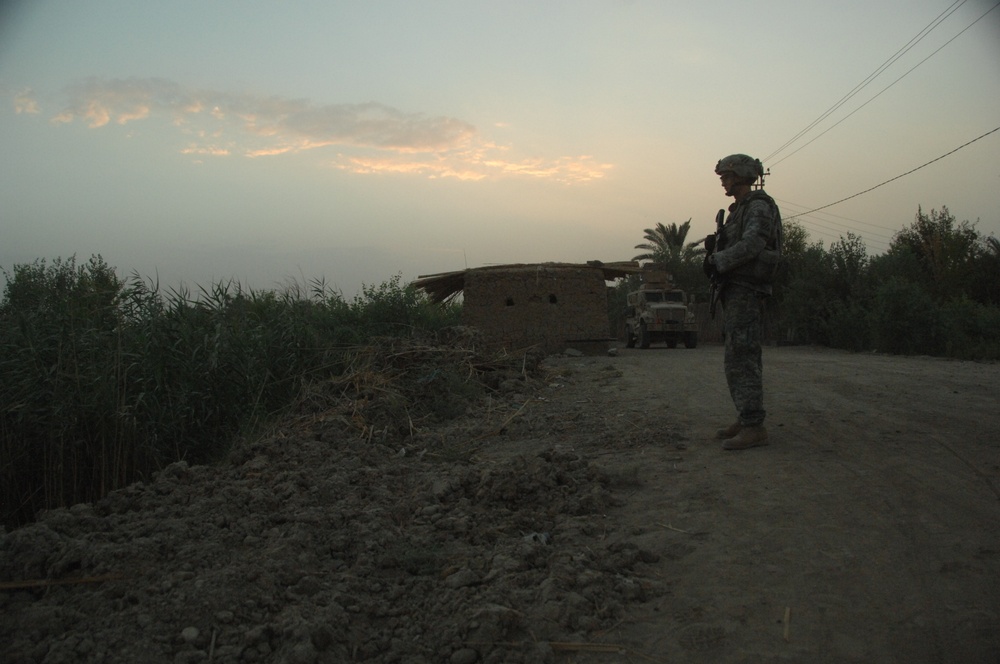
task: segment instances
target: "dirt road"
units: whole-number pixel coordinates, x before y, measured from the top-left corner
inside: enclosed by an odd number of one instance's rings
[[[482,379],[471,402],[460,402],[453,391],[432,389],[439,372],[419,364],[421,385],[465,414],[451,420],[411,420],[386,374],[358,375],[356,388],[316,385],[314,394],[266,437],[247,441],[217,466],[170,465],[156,476],[98,501],[50,511],[29,526],[0,535],[0,654],[11,664],[255,663],[564,664],[623,662],[993,663],[1000,661],[1000,365],[790,348],[765,349],[769,447],[725,453],[711,435],[734,416],[722,375],[722,348],[710,345],[690,350],[622,350],[618,356],[549,357],[534,372],[510,368],[472,374]],[[378,410],[380,394],[404,420],[359,431],[355,421]]]
[[[640,411],[663,419],[663,434],[627,444],[601,462],[635,467],[636,487],[621,508],[607,517],[628,527],[643,547],[663,554],[655,570],[670,592],[627,616],[608,637],[664,662],[998,662],[1000,653],[1000,365],[885,356],[803,348],[765,348],[765,384],[771,445],[741,452],[722,452],[711,433],[734,418],[721,370],[722,348],[708,345],[694,350],[623,350],[617,358],[582,358],[561,361],[578,372],[577,398],[590,400],[606,417],[619,419],[624,436]],[[618,374],[587,395],[585,374]]]

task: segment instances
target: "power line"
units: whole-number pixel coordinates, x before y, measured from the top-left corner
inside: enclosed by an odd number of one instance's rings
[[[811,234],[822,237],[843,238],[845,232],[862,237],[866,245],[877,250],[884,250],[890,247],[897,230],[884,226],[824,212],[812,217],[800,217],[795,221]],[[776,198],[774,199],[782,204],[782,210],[807,209],[806,206]],[[874,228],[881,232],[864,229],[860,229],[858,225]],[[827,217],[848,222],[852,225],[825,218]]]
[[[849,222],[853,224],[865,226],[890,234],[895,233],[895,229],[882,225],[837,215],[827,212],[825,216]],[[786,206],[793,208],[807,210],[808,206],[803,205],[775,197],[775,200],[782,203],[783,208]],[[828,220],[823,220],[829,223],[846,228],[850,230],[855,230],[852,226],[834,221]],[[865,231],[875,235],[888,239],[890,237],[869,231]]]
[[[816,212],[833,206],[860,196],[915,172],[952,154],[1000,130],[999,126],[940,156],[925,163],[917,167],[865,190],[826,205],[786,218],[792,219]]]
[[[816,221],[811,219],[805,220],[800,219],[799,223],[805,227],[821,229],[836,234],[842,234],[846,232],[873,238],[875,242],[886,245],[891,242],[892,238],[887,236],[846,226],[825,220]],[[831,224],[840,228],[824,225],[825,223]]]
[[[792,152],[771,165],[776,165],[787,159],[806,147],[849,118],[873,101],[929,59],[935,55],[949,44],[999,6],[1000,2],[998,2],[958,33],[887,86],[860,106],[855,109],[825,130]]]
[[[794,217],[785,217],[785,221],[795,218],[804,226],[814,226],[835,233],[842,233],[845,231],[852,233],[862,233],[885,240],[891,239],[889,236],[865,230],[864,231],[855,226],[850,226],[832,221],[828,219],[801,217],[809,214],[803,211],[802,215],[797,215]]]
[[[957,0],[952,5],[936,18],[866,78],[825,112],[773,152],[762,160],[766,163],[804,135],[857,94],[920,41],[944,20],[965,3],[968,0]]]
[[[838,237],[843,237],[845,233],[862,236],[867,244],[876,245],[887,248],[893,240],[887,236],[839,224],[823,219],[800,218],[796,221],[806,230],[821,236]],[[833,223],[833,226],[825,225]]]
[[[876,250],[881,251],[888,249],[891,245],[891,241],[887,240],[874,239],[864,234],[851,231],[844,232],[833,229],[814,228],[803,225],[803,227],[810,233],[809,237],[814,238],[818,236],[820,240],[825,238],[833,242],[838,239],[842,239],[847,235],[853,235],[862,239],[866,245]]]
[[[803,226],[806,230],[821,236],[827,236],[833,238],[843,238],[845,231],[838,229],[830,228],[814,222],[801,222]],[[866,245],[873,246],[877,249],[887,249],[891,244],[892,240],[876,237],[871,234],[848,229],[845,233],[855,235],[860,237],[865,241]]]

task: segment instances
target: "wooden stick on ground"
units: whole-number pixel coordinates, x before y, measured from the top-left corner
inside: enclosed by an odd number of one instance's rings
[[[588,643],[582,642],[549,642],[549,646],[556,652],[583,652],[606,653],[624,654],[632,657],[636,657],[642,660],[655,663],[659,661],[653,658],[620,645],[614,644]]]
[[[125,578],[120,575],[112,574],[107,575],[60,579],[42,579],[7,582],[0,582],[0,590],[15,590],[33,588],[38,588],[63,585],[71,585],[97,583]]]

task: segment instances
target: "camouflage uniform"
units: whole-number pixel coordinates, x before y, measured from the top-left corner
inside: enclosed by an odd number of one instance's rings
[[[725,374],[733,402],[737,410],[739,423],[743,426],[755,426],[763,424],[766,415],[763,404],[763,372],[761,342],[762,332],[762,296],[750,288],[737,284],[727,284],[723,289],[721,298],[724,312],[725,349],[724,364]]]
[[[725,373],[732,398],[739,415],[739,424],[745,427],[761,425],[765,417],[762,380],[763,372],[761,344],[762,340],[763,300],[772,293],[771,280],[779,258],[776,251],[781,233],[780,213],[776,204],[763,190],[757,190],[729,207],[729,214],[720,235],[714,256],[714,265],[721,283],[721,299],[724,314],[725,348]]]

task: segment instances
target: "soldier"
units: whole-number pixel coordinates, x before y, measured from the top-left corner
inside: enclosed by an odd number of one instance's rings
[[[725,223],[716,234],[706,239],[706,272],[718,286],[717,295],[723,307],[725,340],[725,376],[739,418],[731,425],[717,432],[717,438],[724,440],[722,447],[726,450],[740,450],[768,444],[768,437],[764,424],[761,339],[764,299],[771,294],[773,281],[780,258],[782,229],[779,209],[774,200],[761,189],[754,190],[753,186],[764,173],[761,161],[743,154],[733,154],[720,160],[715,168],[727,196],[733,197]]]

